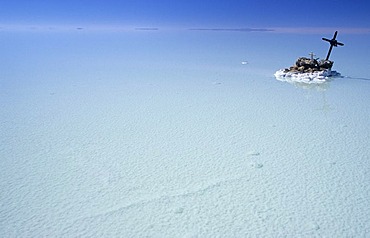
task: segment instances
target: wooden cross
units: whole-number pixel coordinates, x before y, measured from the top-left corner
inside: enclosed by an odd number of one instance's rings
[[[344,44],[339,42],[336,40],[337,34],[339,32],[335,31],[333,38],[330,40],[326,38],[322,38],[322,40],[327,41],[331,44],[330,45],[329,51],[327,55],[326,60],[330,60],[329,59],[333,46],[336,47],[339,45],[340,46],[344,46]]]
[[[316,56],[312,51],[309,55],[311,56],[311,60],[314,60],[314,56]]]

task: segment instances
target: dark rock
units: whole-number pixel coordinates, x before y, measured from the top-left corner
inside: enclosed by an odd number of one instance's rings
[[[295,64],[295,65],[299,67],[304,66],[305,69],[314,68],[319,68],[319,63],[316,59],[312,59],[304,57],[299,57],[301,58],[298,58]]]
[[[334,62],[329,60],[322,60],[318,61],[317,59],[303,57],[299,57],[301,58],[298,58],[294,65],[289,68],[290,69],[285,69],[284,72],[294,72],[307,73],[311,73],[317,71],[321,71],[329,69],[333,68],[332,67]]]
[[[319,67],[322,68],[327,69],[331,69],[333,65],[334,62],[329,60],[321,60],[319,63]]]

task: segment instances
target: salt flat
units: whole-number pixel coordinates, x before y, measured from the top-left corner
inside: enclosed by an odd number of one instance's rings
[[[13,46],[3,50],[7,60],[1,64],[0,115],[1,134],[0,153],[0,236],[5,237],[144,237],[322,237],[367,237],[370,231],[370,187],[368,180],[370,169],[370,140],[369,71],[354,71],[342,62],[349,60],[338,51],[335,65],[342,75],[354,78],[341,78],[319,85],[291,84],[274,79],[274,72],[295,59],[288,58],[281,59],[280,50],[267,52],[253,46],[259,40],[267,41],[264,33],[238,34],[232,33],[187,32],[174,34],[146,32],[103,36],[79,33],[68,35],[7,35],[1,40]],[[289,35],[276,35],[274,39],[283,42],[288,38],[295,40],[299,36]],[[34,43],[26,46],[25,41]]]

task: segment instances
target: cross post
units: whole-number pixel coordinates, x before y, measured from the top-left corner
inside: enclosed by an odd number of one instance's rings
[[[337,47],[338,45],[340,46],[344,46],[344,44],[339,42],[336,40],[337,34],[338,33],[336,30],[332,39],[322,38],[322,40],[327,41],[330,43],[330,47],[327,55],[326,60],[329,60],[330,55],[333,47]]]
[[[309,54],[311,58],[311,60],[314,60],[314,56],[317,56],[312,52]]]

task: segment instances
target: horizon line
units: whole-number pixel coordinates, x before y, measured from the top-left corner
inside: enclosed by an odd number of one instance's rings
[[[207,27],[167,26],[154,26],[147,24],[128,24],[124,25],[114,24],[0,24],[0,32],[50,32],[66,32],[77,31],[100,32],[112,32],[143,31],[152,31],[156,32],[161,31],[197,31],[220,32],[235,32],[246,33],[250,32],[273,33],[288,33],[309,34],[330,33],[335,31],[339,31],[343,34],[370,34],[370,28],[364,27],[278,27],[280,26],[272,27]]]

